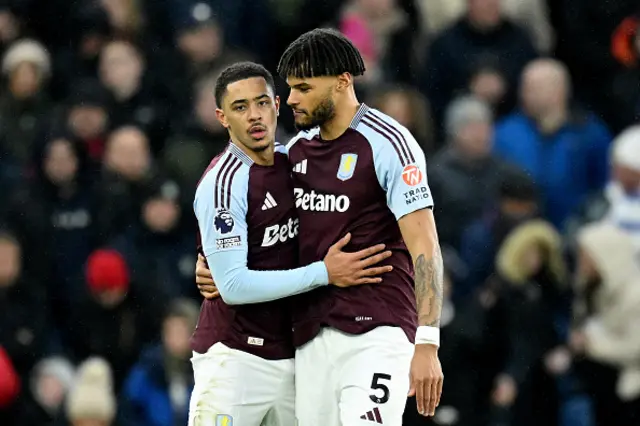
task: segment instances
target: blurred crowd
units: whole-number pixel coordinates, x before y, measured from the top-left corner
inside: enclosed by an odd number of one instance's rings
[[[390,115],[410,129],[426,153],[446,271],[446,296],[443,309],[441,358],[446,378],[442,403],[433,419],[420,419],[409,401],[404,425],[495,426],[623,426],[640,424],[640,71],[640,6],[633,0],[0,0],[0,426],[185,426],[192,384],[189,338],[195,326],[201,298],[194,283],[196,225],[191,204],[197,180],[208,163],[229,141],[216,118],[212,84],[223,66],[238,60],[256,60],[273,71],[285,46],[304,31],[321,26],[334,26],[350,38],[363,54],[368,72],[356,83],[360,99]],[[296,131],[284,105],[277,137],[283,142]],[[286,100],[286,83],[278,78],[278,93]]]

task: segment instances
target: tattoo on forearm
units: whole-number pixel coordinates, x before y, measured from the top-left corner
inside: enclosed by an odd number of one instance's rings
[[[444,277],[442,257],[438,248],[432,259],[426,259],[424,254],[420,254],[415,261],[415,292],[416,296],[419,325],[439,327],[443,300],[443,285]]]

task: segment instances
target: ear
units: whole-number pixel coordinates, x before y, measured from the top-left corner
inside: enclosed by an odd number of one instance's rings
[[[223,110],[219,108],[217,108],[215,112],[216,112],[216,116],[218,120],[224,128],[228,128],[229,126],[228,122],[227,122],[225,114]]]
[[[275,104],[276,111],[276,115],[279,116],[280,101],[280,97],[279,96],[275,96],[274,100]]]
[[[343,91],[349,88],[353,83],[353,79],[350,73],[345,72],[337,76],[337,82],[336,89],[339,91]]]

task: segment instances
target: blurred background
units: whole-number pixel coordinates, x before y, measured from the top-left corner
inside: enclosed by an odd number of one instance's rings
[[[0,426],[183,426],[192,385],[189,342],[201,300],[194,283],[196,225],[191,205],[195,184],[211,158],[225,148],[228,138],[216,120],[212,85],[222,66],[241,59],[260,61],[273,71],[285,46],[303,32],[323,25],[338,28],[356,44],[366,60],[367,72],[356,84],[360,99],[390,115],[410,129],[425,151],[447,274],[440,353],[446,378],[442,402],[434,419],[420,419],[409,400],[404,425],[501,426],[640,426],[640,124],[640,3],[636,0],[0,0]],[[281,142],[295,132],[285,105],[278,130]],[[286,100],[286,84],[278,78],[279,95]]]

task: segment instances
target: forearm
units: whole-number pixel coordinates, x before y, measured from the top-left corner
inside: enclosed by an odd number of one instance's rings
[[[421,250],[414,258],[415,282],[415,291],[419,326],[424,326],[439,327],[443,301],[444,273],[443,261],[439,245],[435,243],[431,250]]]
[[[246,264],[233,265],[233,257],[213,255],[208,258],[214,280],[224,302],[231,305],[240,304],[262,303],[287,297],[309,291],[321,286],[328,284],[328,275],[323,262],[317,262],[307,266],[290,270],[270,271],[259,271],[247,269]]]

